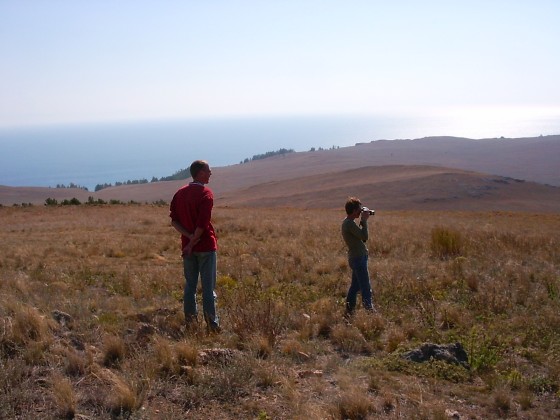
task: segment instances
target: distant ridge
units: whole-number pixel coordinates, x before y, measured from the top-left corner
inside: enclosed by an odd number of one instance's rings
[[[430,137],[413,140],[379,140],[336,149],[292,153],[225,167],[214,167],[210,186],[214,189],[216,205],[255,206],[320,207],[338,207],[340,201],[352,194],[367,198],[369,203],[378,203],[388,209],[500,210],[560,212],[560,139],[560,135],[533,138],[476,140],[453,137]],[[0,187],[0,204],[26,203],[41,204],[49,197],[60,199],[76,197],[83,201],[90,195],[96,199],[145,202],[170,201],[173,193],[188,180],[179,180],[108,188],[95,193],[80,190],[66,189]]]
[[[560,188],[515,179],[441,167],[408,165],[396,165],[392,166],[372,166],[282,181],[263,183],[243,189],[229,192],[218,197],[217,202],[222,205],[258,207],[335,208],[341,208],[347,197],[352,195],[357,196],[368,206],[388,210],[412,210],[511,211],[560,212]]]

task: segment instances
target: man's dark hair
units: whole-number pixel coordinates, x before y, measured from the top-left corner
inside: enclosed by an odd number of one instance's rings
[[[359,209],[362,207],[361,202],[358,198],[354,197],[349,197],[345,205],[345,209],[347,214],[348,215],[352,214],[355,210]]]
[[[203,160],[196,160],[191,164],[190,169],[190,173],[193,179],[195,178],[200,170],[205,168],[209,166],[207,161]]]

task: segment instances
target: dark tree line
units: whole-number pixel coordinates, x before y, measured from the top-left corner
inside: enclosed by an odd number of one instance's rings
[[[259,154],[255,155],[254,154],[252,158],[245,158],[243,162],[240,163],[247,163],[251,161],[265,159],[273,156],[282,155],[295,152],[295,150],[293,149],[288,149],[282,148],[276,151],[270,151],[263,154]]]
[[[89,196],[87,201],[83,203],[75,197],[71,199],[65,199],[60,202],[55,199],[50,197],[46,199],[44,205],[47,206],[67,206],[71,205],[75,206],[86,205],[102,205],[109,204],[113,205],[122,204],[141,204],[132,200],[127,203],[121,201],[116,199],[112,199],[107,202],[107,201]],[[167,202],[163,200],[153,201],[151,205],[166,206]],[[30,203],[27,205],[32,206]]]
[[[115,182],[114,186],[131,185],[144,184],[148,183],[148,179],[140,179],[138,180],[130,180],[123,182]],[[110,183],[106,183],[102,184],[98,184],[94,187],[96,192],[106,188],[112,187],[114,185]],[[155,182],[153,178],[151,182]]]
[[[188,168],[184,169],[180,169],[170,176],[166,176],[159,178],[154,176],[149,182],[147,179],[135,180],[129,180],[125,182],[115,182],[115,184],[108,183],[98,184],[94,187],[96,192],[109,187],[125,185],[144,184],[150,182],[154,182],[167,181],[186,179],[190,177],[190,172]],[[291,153],[296,151],[293,149],[282,148],[276,151],[270,151],[263,154],[259,154],[255,155],[251,158],[247,158],[239,163],[247,163],[254,160],[264,159],[269,157]]]
[[[67,187],[65,184],[57,184],[56,187],[58,189],[74,188],[78,189],[82,189],[86,191],[89,191],[87,187],[82,186],[75,184],[71,182]]]

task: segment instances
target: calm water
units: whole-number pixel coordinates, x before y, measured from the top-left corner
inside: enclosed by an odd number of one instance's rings
[[[517,120],[506,123],[499,121],[481,123],[434,118],[428,119],[370,117],[306,118],[221,119],[188,121],[59,126],[12,129],[0,129],[0,185],[17,186],[53,186],[72,183],[86,187],[92,192],[97,184],[121,182],[137,179],[168,176],[180,169],[185,168],[195,159],[206,159],[214,166],[225,166],[238,163],[255,155],[284,148],[305,151],[313,147],[350,146],[356,143],[382,139],[417,138],[434,135],[449,135],[472,138],[517,137],[560,134],[560,118],[547,118],[528,120]]]

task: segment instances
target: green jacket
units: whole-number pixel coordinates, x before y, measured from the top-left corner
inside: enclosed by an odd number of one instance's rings
[[[342,223],[342,227],[341,229],[343,238],[348,248],[348,258],[358,257],[359,256],[368,255],[368,250],[365,243],[368,239],[368,231],[367,222],[360,222],[360,227],[352,220],[346,218]]]

